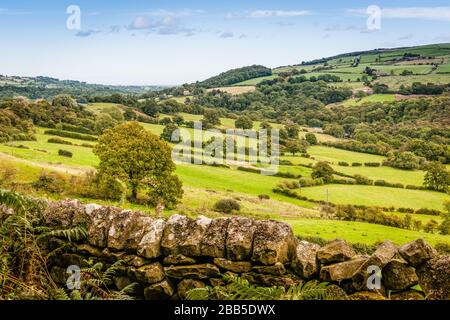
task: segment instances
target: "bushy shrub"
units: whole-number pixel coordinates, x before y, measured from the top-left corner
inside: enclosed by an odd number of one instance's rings
[[[331,182],[331,183],[336,184],[355,184],[356,181],[355,180],[345,179],[338,178],[334,178]]]
[[[62,175],[58,173],[54,172],[50,172],[42,171],[36,181],[32,183],[32,187],[38,190],[43,191],[50,193],[61,194],[66,189],[67,183],[67,179]]]
[[[221,199],[215,203],[214,208],[215,211],[221,212],[229,214],[233,212],[234,211],[240,211],[241,207],[239,203],[236,200],[232,199]]]
[[[122,187],[118,181],[110,177],[106,176],[102,176],[93,172],[89,172],[82,176],[72,176],[69,182],[69,187],[68,189],[70,193],[76,196],[88,198],[107,200],[112,200],[116,201],[120,200],[124,191]]]
[[[388,183],[384,180],[376,180],[374,183],[375,186],[386,186],[387,184]]]
[[[269,200],[270,198],[270,196],[266,194],[262,194],[258,195],[258,198],[261,200]]]
[[[72,152],[65,150],[60,149],[59,151],[58,149],[58,155],[60,156],[72,158],[73,155]]]
[[[352,165],[352,167],[358,167],[362,166],[362,164],[358,162],[353,162]]]
[[[395,188],[404,188],[404,185],[400,183],[391,183],[384,180],[376,180],[374,183],[374,185],[379,186]]]
[[[437,216],[441,215],[441,211],[435,209],[421,208],[422,209],[417,209],[415,212],[416,214],[431,215]]]
[[[302,178],[298,180],[301,187],[309,187],[314,186],[323,185],[324,183],[323,179]]]
[[[344,161],[340,161],[338,164],[339,166],[343,166],[347,167],[350,165],[348,163]]]
[[[403,213],[414,213],[414,209],[410,208],[398,208],[397,211]]]
[[[357,174],[353,176],[354,180],[355,178],[356,184],[363,185],[372,185],[374,181],[364,176]]]
[[[97,137],[96,137],[89,135],[81,134],[73,132],[64,131],[60,130],[46,130],[44,133],[44,134],[57,136],[75,139],[89,141],[97,141]]]
[[[17,173],[17,171],[15,167],[11,164],[7,163],[2,163],[0,169],[0,187],[3,186],[9,187],[14,181],[16,177]]]
[[[380,167],[381,165],[381,163],[377,162],[368,162],[364,163],[365,166],[370,167]]]
[[[68,141],[58,138],[49,138],[47,142],[49,143],[58,144],[69,145],[73,145],[72,142]]]
[[[301,186],[299,182],[297,181],[282,181],[282,182],[278,184],[278,187],[287,189],[291,189],[291,190],[300,188]]]

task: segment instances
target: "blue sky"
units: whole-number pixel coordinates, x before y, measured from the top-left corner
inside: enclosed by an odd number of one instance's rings
[[[170,85],[201,80],[229,69],[252,64],[261,64],[271,67],[293,64],[308,60],[356,50],[435,43],[450,42],[450,2],[446,1],[405,1],[401,0],[379,1],[327,1],[277,0],[205,1],[115,0],[103,1],[73,0],[69,1],[31,0],[0,0],[0,74],[31,76],[42,75],[106,84],[138,84],[142,85],[159,84]],[[369,31],[366,24],[368,17],[366,10],[369,5],[377,5],[381,10],[381,29]],[[66,23],[70,15],[66,9],[71,5],[76,5],[81,9],[80,29],[69,30]]]

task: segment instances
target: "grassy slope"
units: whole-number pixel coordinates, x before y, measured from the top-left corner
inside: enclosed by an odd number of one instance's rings
[[[450,199],[448,195],[442,193],[430,191],[401,189],[372,186],[350,185],[340,185],[333,184],[321,186],[304,188],[300,189],[302,195],[312,199],[321,200],[327,200],[327,189],[328,191],[328,200],[333,203],[389,207],[393,206],[397,208],[414,208],[412,209],[426,208],[442,210],[444,201]]]
[[[437,234],[430,234],[409,230],[405,230],[386,226],[357,222],[338,221],[313,219],[286,219],[285,221],[291,225],[296,235],[305,236],[318,237],[326,239],[330,239],[341,238],[351,242],[357,242],[371,244],[388,239],[398,244],[404,244],[418,238],[422,238],[433,244],[440,242],[443,243],[450,243],[450,237]]]

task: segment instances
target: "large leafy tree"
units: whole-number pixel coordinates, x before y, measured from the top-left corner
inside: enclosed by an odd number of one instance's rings
[[[235,120],[235,127],[239,129],[252,129],[253,127],[253,121],[247,116],[244,115]]]
[[[98,143],[94,149],[94,153],[100,158],[99,173],[114,178],[127,185],[131,193],[131,201],[136,201],[139,191],[144,190],[148,193],[152,204],[156,206],[159,215],[166,206],[174,206],[181,198],[183,193],[181,181],[173,173],[175,169],[175,165],[171,158],[171,149],[167,143],[161,140],[155,135],[147,131],[140,125],[136,122],[128,122],[105,131],[99,139]]]
[[[438,162],[433,162],[427,166],[427,171],[424,178],[424,186],[430,189],[443,192],[448,192],[450,183],[450,174],[442,164]]]
[[[313,167],[313,171],[311,175],[312,179],[317,179],[322,178],[324,182],[328,183],[332,181],[334,172],[333,168],[327,163],[325,162],[319,162]]]

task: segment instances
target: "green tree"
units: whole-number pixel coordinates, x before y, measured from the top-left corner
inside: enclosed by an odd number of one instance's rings
[[[341,125],[337,124],[327,124],[324,128],[324,133],[331,135],[338,138],[343,138],[345,134],[345,130],[344,129]]]
[[[213,127],[221,124],[219,114],[220,113],[216,110],[210,109],[206,109],[204,112],[203,122],[203,126],[205,129],[209,129]]]
[[[318,141],[316,135],[312,133],[306,133],[305,138],[307,142],[311,145],[317,145]]]
[[[429,189],[444,192],[448,192],[450,183],[450,173],[446,170],[445,166],[438,162],[432,162],[427,166],[427,170],[424,179],[424,186]]]
[[[148,99],[150,100],[146,100],[141,104],[141,108],[142,112],[151,117],[158,117],[161,108],[156,101],[152,100]]]
[[[436,220],[432,219],[433,220],[427,221],[429,222],[425,224],[424,228],[423,228],[425,232],[430,233],[434,233],[437,229],[439,225],[439,224]]]
[[[298,139],[300,130],[299,126],[293,123],[292,123],[285,125],[285,128],[287,132],[288,137],[292,139]]]
[[[183,125],[185,121],[183,117],[182,116],[177,114],[177,116],[176,114],[173,118],[173,122],[179,126]]]
[[[136,122],[128,122],[119,125],[115,128],[106,130],[103,135],[99,137],[98,143],[94,149],[94,153],[100,158],[99,170],[99,174],[114,178],[127,186],[131,192],[131,201],[136,201],[139,190],[146,190],[150,198],[150,203],[156,206],[158,215],[160,215],[165,206],[174,206],[181,198],[183,193],[182,189],[182,185],[178,177],[174,175],[175,165],[171,158],[171,149],[168,144],[146,130]]]
[[[334,172],[333,168],[327,163],[325,162],[317,162],[313,168],[313,172],[312,172],[311,176],[313,179],[317,179],[322,178],[325,183],[328,183],[332,181]]]
[[[397,152],[397,151],[390,154],[389,154],[388,158],[384,163],[385,165],[392,166],[392,167],[407,170],[413,170],[418,168],[419,166],[419,159],[411,152]]]
[[[294,155],[297,153],[306,153],[307,149],[307,145],[308,146],[305,140],[300,140],[296,139],[298,140],[288,140],[286,143],[285,149],[293,155]]]
[[[252,129],[253,127],[253,121],[247,116],[244,115],[235,120],[235,128],[240,129]]]
[[[180,142],[178,141],[172,141],[172,137],[174,132],[179,129],[175,124],[171,123],[169,123],[164,127],[163,131],[160,136],[161,139],[166,141],[169,142]]]

